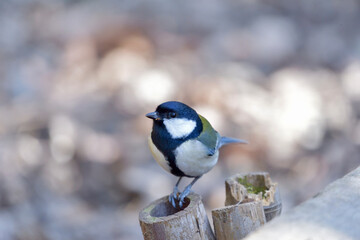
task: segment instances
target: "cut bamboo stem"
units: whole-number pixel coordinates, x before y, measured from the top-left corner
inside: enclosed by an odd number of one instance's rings
[[[304,240],[356,240],[360,240],[360,229],[359,225],[360,221],[360,167],[359,167],[342,178],[337,180],[329,185],[321,192],[314,197],[306,201],[301,204],[269,224],[267,224],[253,234],[251,234],[245,239],[250,240],[267,240],[271,239],[282,240],[291,240],[289,239]]]
[[[267,222],[279,215],[280,215],[282,207],[280,195],[279,190],[277,184],[272,182],[268,172],[255,172],[254,173],[242,174],[237,174],[230,177],[225,181],[226,196],[225,205],[227,206],[236,204],[246,199],[252,199],[262,202]]]
[[[200,196],[194,193],[190,193],[185,200],[185,208],[182,210],[175,209],[168,201],[168,196],[164,197],[153,202],[142,210],[139,215],[140,224],[143,234],[145,240],[178,240],[183,239],[206,240],[215,240],[215,239]]]
[[[261,226],[266,222],[262,204],[261,201],[256,201],[252,200],[252,201],[229,206],[212,210],[212,214],[216,239],[219,240],[232,240],[241,239],[248,235],[251,232],[255,230]]]

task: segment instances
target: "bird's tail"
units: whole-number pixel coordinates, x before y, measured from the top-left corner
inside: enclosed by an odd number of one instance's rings
[[[225,145],[233,143],[236,143],[247,144],[249,143],[245,140],[238,139],[226,137],[221,137],[220,143],[219,144],[219,148],[220,148]]]

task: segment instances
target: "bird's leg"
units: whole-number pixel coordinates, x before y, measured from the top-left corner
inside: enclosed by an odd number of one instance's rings
[[[169,201],[172,205],[172,206],[176,208],[176,205],[175,200],[176,200],[180,199],[178,197],[178,186],[182,178],[183,177],[180,177],[177,182],[175,186],[174,187],[173,191],[169,196]]]
[[[179,198],[179,207],[182,208],[182,205],[183,207],[185,197],[190,193],[191,189],[191,188],[195,183],[201,176],[197,176],[199,177],[195,177],[193,181],[188,185],[180,195]]]

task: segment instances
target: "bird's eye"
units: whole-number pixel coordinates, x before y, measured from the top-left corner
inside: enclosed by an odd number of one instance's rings
[[[178,115],[174,112],[170,112],[172,113],[169,113],[169,116],[170,118],[174,118]]]

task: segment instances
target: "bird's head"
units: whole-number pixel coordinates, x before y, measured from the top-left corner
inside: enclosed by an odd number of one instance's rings
[[[201,121],[198,115],[195,110],[183,103],[175,101],[171,101],[160,104],[157,108],[155,112],[153,112],[146,114],[146,117],[153,119],[154,125],[160,128],[165,128],[170,135],[173,139],[185,138],[195,131],[201,129]]]

